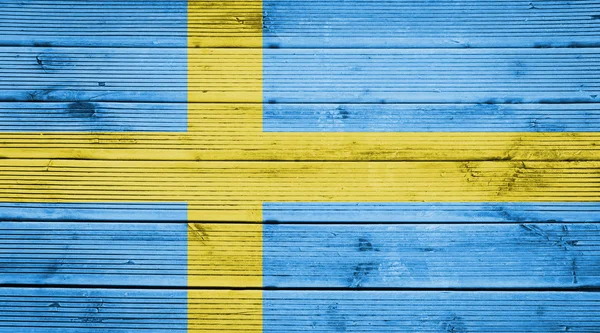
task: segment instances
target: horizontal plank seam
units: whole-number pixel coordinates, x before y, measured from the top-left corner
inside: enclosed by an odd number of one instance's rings
[[[600,287],[571,287],[549,288],[503,288],[499,287],[495,288],[386,288],[362,287],[356,288],[344,287],[306,287],[232,287],[228,286],[212,287],[180,286],[130,286],[108,285],[63,284],[46,284],[42,285],[36,284],[0,284],[0,288],[6,288],[25,289],[29,288],[60,289],[83,289],[128,290],[136,289],[141,290],[229,290],[242,291],[246,290],[253,291],[354,291],[358,292],[381,291],[400,291],[423,292],[438,292],[442,291],[457,292],[586,292],[595,293],[600,292]]]

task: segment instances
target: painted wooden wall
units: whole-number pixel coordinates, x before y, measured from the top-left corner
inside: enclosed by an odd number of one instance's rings
[[[497,333],[600,332],[600,0],[386,0],[0,0],[0,332],[48,333],[219,332],[386,332]]]

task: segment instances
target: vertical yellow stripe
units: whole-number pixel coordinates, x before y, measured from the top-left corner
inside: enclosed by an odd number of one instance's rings
[[[262,287],[262,224],[227,224],[189,223],[188,228],[188,286],[218,287]]]
[[[257,103],[253,110],[256,120],[262,119],[262,40],[262,0],[224,1],[200,1],[188,0],[188,116],[213,108],[191,103],[218,102],[246,102]],[[188,224],[188,286],[262,287],[262,226],[258,224]],[[188,332],[225,332],[233,330],[247,332],[262,332],[262,291],[249,291],[231,290],[225,291],[189,290],[188,295]],[[261,208],[258,203],[255,208],[238,213],[226,209],[209,215],[188,214],[191,220],[205,219],[223,220],[227,217],[248,220],[260,220]],[[191,205],[191,212],[200,211]]]
[[[188,332],[207,332],[222,333],[233,332],[256,333],[262,332],[262,292],[258,290],[192,290],[188,292]]]

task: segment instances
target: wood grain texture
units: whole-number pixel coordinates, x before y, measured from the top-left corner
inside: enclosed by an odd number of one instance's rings
[[[0,132],[39,132],[48,133],[57,132],[68,133],[73,132],[79,137],[85,137],[90,132],[190,132],[190,136],[195,132],[218,134],[225,136],[230,132],[241,131],[243,125],[247,132],[439,132],[590,132],[600,132],[600,103],[542,104],[266,104],[259,106],[239,103],[207,104],[161,103],[53,102],[0,102]],[[262,107],[262,118],[258,112]]]
[[[92,132],[186,132],[188,128],[188,112],[186,104],[162,103],[104,103],[82,102],[58,103],[39,103],[33,102],[9,103],[0,103],[0,132],[77,132],[81,133]]]
[[[198,107],[204,111],[196,111],[189,117],[206,117],[201,121],[194,121],[187,133],[126,133],[94,133],[20,132],[0,133],[0,157],[23,159],[68,159],[140,161],[156,160],[173,161],[380,161],[473,161],[491,160],[510,161],[595,161],[600,159],[600,134],[594,132],[580,133],[570,132],[552,133],[546,132],[532,133],[514,132],[492,133],[481,132],[441,133],[437,132],[381,133],[257,133],[257,123],[242,113],[221,118],[219,110],[211,107]],[[255,107],[251,113],[256,116]]]
[[[595,0],[557,1],[485,0],[391,1],[241,0],[89,0],[0,0],[0,220],[0,282],[9,288],[0,288],[0,332],[48,333],[185,332],[487,332],[600,332],[600,261],[599,257],[600,148],[600,3]]]
[[[187,221],[187,203],[175,202],[117,203],[113,202],[109,203],[62,203],[56,202],[52,203],[30,202],[26,203],[4,202],[0,202],[0,220],[10,221],[104,221],[126,222],[137,221],[168,222],[183,222]],[[584,211],[588,209],[581,209]]]
[[[209,47],[247,47],[251,46],[280,47],[482,47],[555,47],[597,45],[599,7],[596,1],[576,1],[568,3],[561,1],[477,1],[473,0],[428,2],[398,1],[375,2],[366,0],[345,2],[343,6],[335,2],[266,0],[262,1],[185,1],[181,0],[159,1],[90,1],[82,2],[41,0],[24,2],[5,0],[3,4],[3,14],[0,18],[0,43],[7,45],[45,46],[104,46],[175,47],[185,45],[188,37],[193,40],[191,45]]]
[[[462,105],[431,104],[425,105],[283,104],[197,103],[187,104],[169,103],[43,102],[0,103],[0,158],[38,158],[132,160],[290,160],[387,160],[402,161],[431,160],[594,160],[600,159],[600,136],[595,132],[598,104],[568,104]],[[187,132],[176,132],[184,129],[187,120]]]
[[[598,162],[318,162],[217,162],[36,160],[0,159],[0,176],[3,186],[0,190],[0,201],[8,202],[188,202],[188,218],[192,221],[212,220],[235,221],[262,221],[262,202],[509,202],[513,201],[538,202],[556,201],[594,202],[599,200]]]
[[[127,286],[177,286],[335,288],[569,288],[598,287],[600,258],[597,246],[600,236],[598,224],[521,224],[487,225],[480,224],[384,225],[355,224],[351,225],[258,225],[250,224],[96,223],[54,223],[42,222],[0,222],[0,282],[9,284]]]
[[[186,295],[185,291],[148,290],[60,289],[11,289],[1,288],[0,293],[0,332],[13,332],[16,328],[25,333],[74,332],[104,333],[109,332],[152,332],[156,333],[177,332],[295,332],[304,331],[327,332],[360,331],[411,332],[540,332],[582,332],[593,333],[598,331],[599,299],[597,293],[565,292],[397,292],[354,292],[266,291],[262,292],[254,291],[191,291]]]
[[[600,202],[556,202],[370,202],[262,202],[262,221],[268,224],[279,223],[351,223],[355,222],[376,223],[507,223],[562,222],[581,223],[593,223],[600,222]],[[43,202],[0,202],[0,219],[4,221],[44,221],[79,222],[83,221],[114,222],[188,222],[188,204],[181,202],[114,202],[110,203],[96,202],[57,202],[53,203]]]
[[[263,104],[263,131],[272,132],[488,132],[600,132],[600,105],[595,103],[584,104],[571,103],[567,104],[383,104]]]
[[[333,223],[350,223],[354,222],[383,223],[463,223],[467,222],[488,223],[521,222],[600,222],[600,202],[379,202],[375,203],[355,202],[336,203],[332,202],[309,203],[295,202],[264,202],[263,207],[263,221],[267,223],[318,223],[322,222]],[[15,211],[14,215],[4,215],[9,218],[19,217],[19,213]]]
[[[212,48],[196,49],[174,48],[44,48],[0,47],[0,101],[126,101],[149,102],[317,102],[346,103],[352,102],[473,103],[597,102],[600,90],[599,79],[599,48],[491,49],[266,49]]]
[[[126,223],[21,223],[1,222],[0,251],[0,283],[17,284],[47,284],[115,286],[123,285],[138,286],[162,286],[167,287],[187,285],[187,224],[140,223],[136,224]]]
[[[266,225],[263,232],[263,282],[265,286],[319,288],[327,287],[350,288],[554,288],[592,286],[598,286],[600,258],[595,250],[600,234],[597,224],[580,224],[430,225],[423,226],[409,225]]]

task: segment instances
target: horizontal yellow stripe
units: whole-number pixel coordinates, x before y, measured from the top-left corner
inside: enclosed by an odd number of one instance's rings
[[[594,133],[277,133],[241,132],[235,129],[236,123],[231,123],[226,118],[219,129],[206,128],[187,133],[57,133],[51,134],[17,133],[0,133],[0,158],[70,158],[127,160],[422,160],[600,160],[600,134]],[[189,126],[201,129],[201,122]]]
[[[260,211],[262,202],[442,202],[571,201],[600,201],[600,162],[333,162],[182,162],[51,160],[1,160],[0,165],[0,201],[83,202],[87,201],[106,202],[125,201],[189,202],[189,220],[261,220]]]

